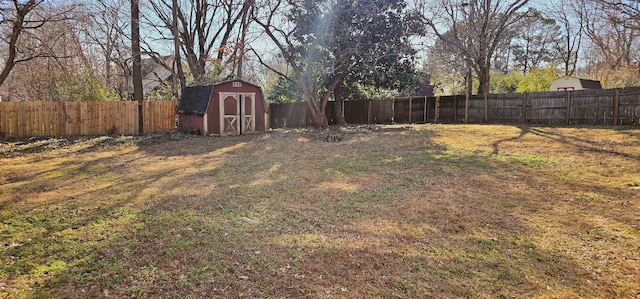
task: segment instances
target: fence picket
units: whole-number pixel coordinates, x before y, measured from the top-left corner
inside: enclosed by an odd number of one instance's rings
[[[32,102],[25,101],[21,102],[0,102],[0,138],[25,138],[34,136],[57,137],[83,135],[105,135],[111,133],[134,135],[138,133],[137,102],[61,102],[39,101]],[[175,112],[176,102],[156,102],[146,101],[144,105],[145,133],[171,131],[175,129],[176,110]]]
[[[356,101],[345,101],[343,112],[348,123],[358,124],[365,123],[402,123],[425,120],[441,123],[485,123],[485,108],[487,111],[488,121],[501,123],[561,124],[585,124],[627,125],[640,123],[640,87],[633,88],[602,90],[566,91],[528,93],[496,94],[489,95],[486,108],[483,95],[464,96],[465,105],[458,105],[458,96],[427,97],[424,101],[425,107],[420,106],[423,101],[417,101],[413,98],[398,98],[390,100]],[[308,126],[312,123],[311,115],[306,112],[306,103],[271,103],[270,108],[270,123],[272,128]],[[333,106],[328,104],[327,109],[329,114]],[[462,120],[458,115],[465,115]]]

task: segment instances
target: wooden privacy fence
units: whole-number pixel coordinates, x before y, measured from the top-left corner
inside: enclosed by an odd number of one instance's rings
[[[344,112],[345,122],[355,124],[380,123],[393,123],[393,101],[375,100],[373,101],[348,101],[344,102]],[[292,103],[271,103],[269,106],[270,128],[282,128],[286,127],[291,128],[310,126],[313,125],[312,115],[308,106],[305,102],[296,102]],[[326,109],[328,124],[335,124],[337,119],[335,112],[335,102],[328,102]]]
[[[27,101],[23,102],[0,102],[0,137],[9,138],[43,137],[116,134],[133,135],[138,134],[138,103],[133,101],[109,102],[64,102],[38,101],[32,102]],[[143,127],[144,133],[165,132],[175,130],[176,114],[176,101],[145,101],[142,106],[143,112]]]
[[[355,124],[388,123],[512,123],[549,124],[555,125],[566,124],[591,125],[603,124],[608,125],[636,125],[640,123],[640,88],[619,89],[526,93],[490,94],[486,103],[483,95],[469,96],[469,100],[463,95],[432,97],[408,97],[389,100],[357,101],[345,101],[344,110],[345,122]],[[312,124],[311,116],[305,103],[291,103],[287,104],[271,104],[271,128],[308,126]],[[332,101],[327,107],[329,124],[336,123]]]
[[[269,106],[269,123],[271,128],[293,128],[309,126],[313,125],[313,120],[311,112],[306,102],[294,102],[292,103],[271,103]],[[329,124],[335,123],[335,111],[333,102],[329,102],[326,109],[327,117]]]

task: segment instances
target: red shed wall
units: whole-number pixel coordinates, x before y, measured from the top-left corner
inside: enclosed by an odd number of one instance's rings
[[[200,134],[205,134],[204,129],[204,118],[205,117],[191,114],[187,114],[179,113],[178,131],[183,132],[191,132],[196,130],[200,130]]]
[[[210,97],[208,108],[206,112],[208,116],[207,119],[209,131],[210,134],[221,134],[220,122],[220,118],[219,120],[220,115],[219,102],[219,97],[217,93],[215,86]]]
[[[232,93],[255,93],[255,119],[256,117],[255,124],[256,131],[261,132],[266,131],[267,109],[260,87],[248,83],[243,81],[230,81],[215,85],[211,97],[209,106],[207,111],[208,117],[207,117],[209,132],[215,134],[220,134],[221,132],[220,124],[219,93],[223,92]],[[242,82],[242,87],[233,87],[233,82]]]

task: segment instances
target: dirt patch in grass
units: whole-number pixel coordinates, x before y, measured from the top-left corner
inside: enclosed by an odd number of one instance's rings
[[[598,297],[637,298],[640,294],[640,191],[635,187],[640,180],[640,135],[635,127],[560,128],[483,125],[416,125],[408,126],[361,126],[344,128],[275,130],[266,134],[226,138],[164,135],[37,140],[0,143],[0,298],[49,297],[89,298],[102,297],[240,297],[381,298],[452,297]]]

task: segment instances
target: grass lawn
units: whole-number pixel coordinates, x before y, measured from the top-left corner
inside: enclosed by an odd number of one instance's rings
[[[636,298],[640,297],[640,130],[636,127],[526,127],[491,125],[409,125],[342,128],[339,142],[325,142],[326,130],[280,130],[258,135],[225,138],[186,136],[177,141],[169,135],[38,140],[0,143],[0,298],[95,298],[99,297],[178,298],[369,298],[542,297],[567,298],[590,297]]]

